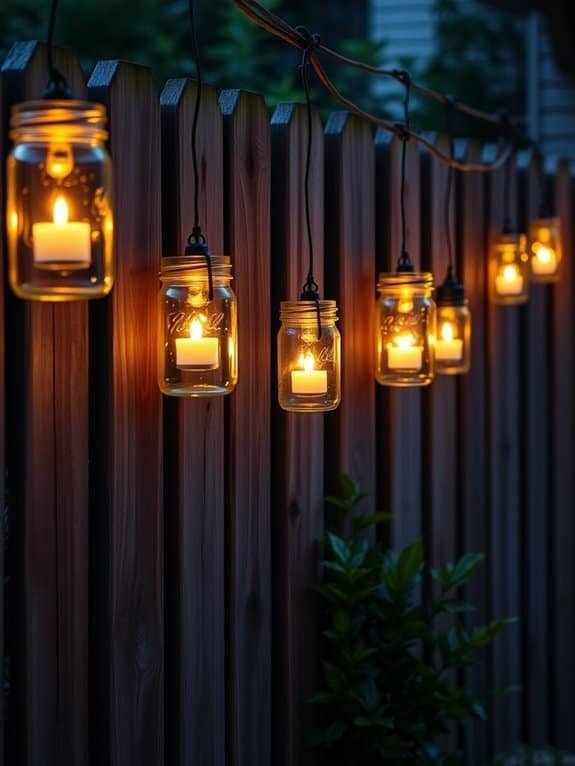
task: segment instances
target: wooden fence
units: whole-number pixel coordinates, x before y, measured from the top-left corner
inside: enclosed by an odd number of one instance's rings
[[[371,323],[377,270],[391,270],[399,250],[399,141],[348,115],[336,112],[323,127],[316,114],[311,184],[318,275],[328,297],[338,299],[343,340],[343,399],[339,410],[326,416],[285,414],[276,403],[275,344],[280,299],[298,296],[306,256],[302,186],[306,132],[303,106],[284,103],[270,116],[259,95],[206,88],[200,116],[201,215],[213,251],[231,254],[239,306],[240,381],[233,396],[202,401],[162,399],[156,383],[156,297],[161,254],[178,255],[189,230],[193,191],[190,140],[195,83],[171,79],[158,97],[149,69],[117,61],[99,62],[87,82],[72,52],[58,49],[55,63],[69,78],[76,94],[107,104],[116,196],[116,284],[110,297],[89,305],[24,303],[0,289],[0,416],[4,424],[0,449],[0,495],[7,499],[3,641],[5,661],[4,762],[26,766],[314,766],[320,759],[303,746],[315,714],[304,702],[320,681],[320,612],[310,587],[317,578],[323,527],[322,498],[345,470],[370,494],[365,507],[392,510],[391,541],[399,546],[424,533],[428,557],[437,564],[468,550],[486,550],[489,564],[469,588],[480,618],[520,614],[521,621],[465,679],[475,689],[521,683],[524,693],[493,702],[490,722],[458,733],[471,765],[483,766],[494,752],[524,741],[575,749],[575,474],[575,389],[573,176],[561,159],[550,168],[565,239],[565,269],[554,287],[535,286],[525,307],[495,307],[486,300],[486,248],[502,223],[502,173],[457,175],[453,204],[459,272],[465,281],[473,314],[472,371],[462,378],[439,377],[428,390],[378,389],[373,378]],[[442,277],[447,263],[442,208],[446,169],[408,144],[407,197],[408,247],[416,264]],[[10,104],[40,95],[46,74],[45,49],[37,43],[19,43],[4,61],[1,86],[5,158]],[[513,166],[513,211],[519,226],[537,209],[537,157],[523,152]],[[493,150],[470,140],[456,144],[461,158],[489,160]]]

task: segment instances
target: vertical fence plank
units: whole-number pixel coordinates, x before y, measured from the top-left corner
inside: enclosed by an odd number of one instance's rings
[[[270,762],[271,696],[270,509],[270,310],[269,295],[270,273],[270,128],[265,104],[259,95],[237,91],[223,91],[219,98],[224,119],[226,230],[226,248],[232,258],[238,296],[239,352],[239,380],[237,388],[226,403],[227,475],[226,493],[229,576],[228,608],[229,630],[228,674],[229,680],[228,715],[230,737],[228,759],[233,766],[266,766]]]
[[[7,354],[11,361],[11,383],[7,389],[7,436],[10,446],[7,465],[14,552],[19,561],[14,572],[14,598],[21,601],[12,639],[15,701],[21,720],[10,746],[26,764],[46,764],[84,761],[87,757],[87,672],[88,418],[87,382],[88,364],[88,311],[84,302],[56,305],[19,301],[10,295],[7,300]],[[14,45],[3,65],[4,119],[7,125],[11,103],[40,98],[48,79],[45,47],[33,42]],[[84,78],[73,52],[55,49],[55,64],[66,75],[77,98],[84,97]]]
[[[160,117],[158,101],[149,69],[112,61],[98,63],[88,84],[90,98],[107,104],[115,178],[116,282],[110,297],[93,305],[91,313],[91,446],[93,454],[90,487],[95,532],[93,574],[98,623],[93,625],[93,651],[95,704],[92,719],[95,759],[116,766],[132,762],[144,766],[160,766],[163,762],[163,535],[161,489],[161,400],[156,378],[156,320],[160,238]]]
[[[455,402],[456,382],[454,376],[437,375],[432,386],[427,387],[423,392],[424,412],[424,483],[427,488],[423,495],[427,551],[431,561],[436,566],[455,559],[456,551],[456,470],[455,466],[456,422]],[[433,273],[437,284],[441,283],[447,271],[448,261],[448,248],[445,218],[445,192],[448,174],[447,167],[425,151],[422,155],[422,269]],[[449,138],[443,135],[434,135],[429,137],[442,154],[449,154]],[[455,259],[455,232],[453,228],[454,195],[452,192],[449,212],[452,247]]]
[[[274,602],[274,743],[272,762],[278,766],[310,766],[318,757],[304,750],[306,736],[314,719],[312,710],[305,703],[319,684],[320,610],[311,586],[318,578],[318,552],[323,533],[323,454],[324,416],[319,414],[284,413],[276,403],[272,408],[272,485],[275,490],[274,514],[272,518]],[[281,104],[275,110],[271,123],[272,157],[272,284],[271,327],[277,328],[280,300],[297,300],[306,275],[308,254],[304,202],[304,185],[307,138],[307,116],[303,105]],[[314,113],[310,193],[316,279],[323,288],[323,132],[320,118]],[[272,379],[275,384],[271,398],[277,398],[275,333],[272,337]]]
[[[575,237],[573,214],[575,195],[573,176],[568,161],[559,161],[555,173],[555,198],[556,212],[561,218],[563,237],[564,264],[561,279],[552,289],[550,325],[552,333],[552,393],[550,401],[550,414],[552,423],[551,496],[552,539],[551,570],[553,576],[550,606],[551,653],[554,704],[552,709],[553,741],[557,746],[571,751],[575,750],[575,728],[572,723],[575,706],[575,620],[573,589],[575,581],[575,559],[573,555],[575,540],[575,476],[573,470],[573,457],[575,453],[575,408],[573,398],[575,383],[575,349],[573,341],[573,308],[575,301],[575,269],[574,265]]]
[[[549,422],[548,388],[551,362],[548,336],[549,286],[531,283],[529,303],[521,310],[521,356],[522,410],[521,417],[522,439],[521,526],[523,531],[522,566],[524,594],[522,615],[524,692],[524,723],[529,735],[529,745],[542,746],[548,743],[549,685],[547,636],[548,626],[548,548],[550,540],[547,512],[549,500],[549,458],[551,447],[551,433]],[[520,169],[520,218],[523,230],[527,231],[530,219],[538,217],[541,197],[544,192],[540,184],[540,159],[530,150],[517,156]]]
[[[431,564],[438,566],[456,559],[456,538],[457,530],[456,497],[458,473],[456,469],[456,381],[454,376],[437,374],[433,384],[423,391],[423,427],[424,435],[423,452],[424,456],[423,473],[425,490],[423,496],[424,529],[426,552]],[[451,244],[454,262],[456,244],[453,218],[454,206],[453,181],[449,209],[449,233],[445,219],[445,195],[448,177],[447,166],[424,151],[421,158],[422,166],[422,269],[433,273],[436,284],[440,284],[445,277],[448,265],[448,233],[451,238]],[[457,748],[457,727],[450,727],[449,733],[441,737],[440,745],[450,752]],[[450,148],[449,138],[441,133],[428,136],[432,142],[443,154],[448,155]],[[456,673],[452,670],[445,673],[449,684],[456,684]],[[446,619],[439,624],[446,630],[452,620]],[[440,333],[439,321],[436,330]]]
[[[337,411],[326,419],[326,463],[328,482],[333,486],[338,473],[344,472],[352,476],[369,496],[363,506],[366,510],[375,508],[375,395],[373,342],[371,329],[374,311],[375,245],[374,153],[372,132],[369,124],[343,112],[330,115],[325,130],[325,244],[327,256],[325,273],[326,297],[337,299],[342,339],[342,402]]]
[[[458,385],[458,474],[460,478],[458,495],[459,541],[459,552],[486,552],[488,544],[487,516],[486,423],[486,351],[485,252],[486,244],[483,173],[456,173],[455,194],[457,231],[458,272],[465,287],[472,318],[471,353],[471,368],[469,373],[459,378]],[[466,726],[464,737],[466,763],[472,766],[485,766],[489,749],[488,728],[483,721],[473,721]],[[469,625],[484,624],[488,618],[487,591],[487,573],[490,566],[488,561],[476,574],[467,587],[466,596],[477,610],[468,620]],[[482,694],[488,687],[486,660],[482,656],[477,663],[465,672],[465,681],[474,694]],[[478,142],[465,140],[456,143],[456,156],[461,162],[481,162],[481,148]]]
[[[378,447],[379,507],[394,514],[392,529],[393,544],[399,548],[413,541],[422,531],[422,392],[418,389],[400,389],[378,386],[378,416],[377,441]],[[376,248],[377,270],[385,272],[394,271],[401,251],[400,186],[401,140],[380,128],[375,138],[376,172]],[[420,157],[416,144],[408,142],[406,160],[406,213],[407,249],[417,270],[420,263]]]
[[[492,574],[490,600],[493,617],[519,616],[521,608],[520,567],[520,479],[519,378],[519,311],[517,307],[488,304],[488,415],[490,564]],[[516,624],[499,636],[492,652],[492,688],[500,688],[521,682],[521,655],[520,628]],[[521,701],[519,695],[509,695],[494,701],[492,719],[495,751],[511,749],[521,740]],[[499,236],[502,230],[504,213],[503,180],[504,168],[488,174],[489,239]],[[517,220],[517,182],[515,162],[511,160],[512,164],[510,177],[512,224]],[[484,150],[485,161],[491,161],[495,152],[491,145]]]
[[[166,397],[164,401],[164,472],[167,567],[165,590],[167,618],[166,637],[166,761],[171,764],[197,764],[201,766],[223,766],[225,755],[224,612],[224,493],[221,478],[224,474],[224,404],[221,398],[184,400]],[[191,135],[196,89],[194,82],[180,79],[168,81],[161,95],[163,188],[162,202],[164,256],[182,254],[192,226],[194,185],[191,149]],[[213,254],[223,254],[223,165],[222,118],[215,90],[203,87],[197,140],[200,176],[200,210],[201,222]]]
[[[6,693],[7,685],[6,672],[5,609],[7,598],[5,593],[7,581],[5,577],[5,561],[7,557],[6,523],[5,519],[7,503],[5,477],[5,331],[5,303],[4,292],[5,288],[4,269],[0,269],[0,509],[2,513],[2,523],[0,527],[3,537],[3,543],[0,547],[0,580],[4,586],[0,590],[0,660],[4,673],[4,688],[5,692],[0,699],[0,762],[5,756]],[[4,215],[0,219],[0,259],[5,263],[6,253],[6,245],[4,225]],[[5,157],[3,139],[0,139],[0,167],[4,168]],[[0,189],[0,209],[4,210],[4,183]],[[0,78],[0,114],[3,114],[2,83]]]

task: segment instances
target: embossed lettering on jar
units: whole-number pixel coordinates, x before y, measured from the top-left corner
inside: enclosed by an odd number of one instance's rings
[[[432,273],[398,272],[380,274],[378,285],[379,296],[376,308],[376,378],[379,384],[399,387],[424,386],[432,382],[435,374],[435,351],[436,309],[433,297],[433,278]]]
[[[196,397],[226,395],[232,391],[237,382],[237,306],[235,294],[231,287],[231,262],[229,257],[211,256],[213,295],[211,300],[209,293],[209,277],[206,259],[201,254],[164,258],[162,264],[159,314],[159,352],[158,367],[160,388],[166,395]]]

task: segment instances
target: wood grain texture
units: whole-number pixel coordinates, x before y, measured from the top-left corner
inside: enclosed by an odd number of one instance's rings
[[[89,96],[108,105],[110,146],[115,172],[115,209],[116,282],[111,295],[91,308],[92,360],[92,421],[91,511],[101,527],[98,550],[94,551],[93,574],[98,591],[94,595],[99,622],[95,624],[92,660],[102,679],[94,684],[101,707],[92,710],[94,757],[113,766],[136,763],[142,766],[161,766],[164,760],[163,651],[163,526],[161,492],[161,400],[156,378],[156,312],[161,235],[160,226],[160,110],[149,69],[114,61],[98,63],[88,83]]]
[[[457,530],[456,499],[458,476],[456,470],[456,381],[454,376],[436,375],[434,383],[423,391],[424,445],[424,524],[427,552],[433,566],[438,566],[456,558],[456,534]],[[444,217],[445,193],[448,175],[446,166],[424,151],[422,158],[422,269],[433,273],[437,285],[443,281],[448,268],[448,242]],[[449,139],[446,135],[435,134],[428,137],[443,154],[449,154]],[[453,254],[455,259],[454,196],[452,192],[450,203],[450,219]]]
[[[411,542],[422,533],[422,490],[423,484],[422,461],[422,391],[418,389],[396,389],[378,385],[377,472],[379,482],[378,507],[395,514],[391,525],[393,546],[400,548]],[[394,272],[401,249],[400,192],[401,141],[386,131],[378,130],[375,137],[376,173],[376,214],[375,222],[377,271]],[[416,269],[420,268],[421,239],[420,234],[421,208],[420,183],[420,156],[416,145],[409,141],[407,148],[406,165],[406,214],[407,248]]]
[[[164,398],[164,485],[166,532],[166,665],[167,683],[166,706],[166,761],[171,764],[197,764],[201,766],[223,766],[225,755],[224,509],[224,404],[222,398],[198,399]],[[194,178],[190,146],[196,87],[192,80],[169,80],[161,93],[163,196],[163,234],[164,256],[182,254],[193,223]],[[197,141],[200,176],[200,210],[201,224],[213,253],[223,254],[223,163],[222,118],[215,89],[203,87]]]
[[[318,600],[310,585],[319,579],[319,555],[323,531],[323,460],[324,416],[320,414],[300,414],[283,412],[275,400],[272,409],[272,483],[275,499],[272,520],[272,556],[274,620],[273,641],[274,680],[273,687],[273,743],[272,762],[278,766],[311,766],[317,762],[317,753],[304,749],[315,722],[314,710],[305,702],[319,686],[319,665],[321,626]],[[304,186],[307,139],[307,117],[304,105],[282,104],[275,109],[271,122],[272,168],[272,254],[271,327],[277,328],[280,301],[298,299],[308,268],[308,250],[304,203]],[[315,275],[321,288],[323,284],[323,185],[324,181],[323,130],[318,114],[314,113],[310,189]],[[272,338],[272,399],[277,389],[275,332]]]
[[[228,763],[234,766],[268,766],[271,755],[271,681],[270,438],[270,294],[270,128],[264,100],[254,94],[238,91],[223,91],[219,98],[224,120],[226,250],[231,255],[238,300],[239,350],[239,380],[236,390],[226,401],[226,497],[228,548],[228,700],[227,704],[228,734]]]
[[[573,589],[575,581],[575,559],[573,555],[575,536],[575,476],[573,470],[573,456],[575,452],[575,407],[573,397],[575,382],[575,349],[573,341],[573,307],[575,303],[575,269],[574,265],[575,237],[573,214],[575,199],[574,179],[568,161],[558,161],[555,170],[555,207],[562,224],[564,261],[562,277],[551,289],[552,371],[553,394],[550,403],[550,414],[552,422],[551,496],[552,544],[550,555],[551,571],[554,577],[550,595],[551,635],[550,659],[553,682],[552,741],[559,747],[572,752],[575,748],[575,728],[572,723],[575,706],[575,618]]]
[[[87,756],[88,673],[87,668],[88,617],[87,598],[88,518],[88,310],[85,302],[55,305],[20,301],[9,295],[7,299],[7,353],[13,362],[11,376],[13,383],[7,388],[8,417],[6,431],[9,444],[10,509],[14,517],[14,544],[22,559],[14,585],[14,597],[22,600],[22,617],[15,629],[13,645],[15,673],[14,684],[22,719],[9,748],[23,753],[23,763],[49,765],[63,762],[86,763]],[[4,116],[7,120],[11,103],[41,97],[47,81],[46,47],[35,42],[14,44],[2,67]],[[79,99],[85,97],[84,77],[73,52],[56,48],[53,58]]]
[[[342,471],[352,476],[369,496],[361,506],[368,513],[375,508],[375,403],[374,354],[372,332],[374,308],[375,262],[375,203],[374,182],[375,164],[372,132],[368,124],[346,113],[338,112],[329,117],[325,130],[325,245],[326,249],[325,296],[337,300],[342,338],[342,401],[338,410],[326,417],[326,472],[328,489],[337,486],[337,477]]]
[[[522,480],[520,469],[520,428],[519,307],[500,306],[489,303],[487,312],[488,318],[488,425],[489,527],[490,541],[488,554],[491,571],[490,603],[492,616],[497,618],[519,616],[521,608],[520,551],[520,484]],[[514,625],[498,637],[491,653],[492,663],[491,688],[502,688],[511,684],[522,683],[521,632],[519,625]],[[491,720],[494,748],[496,752],[512,749],[522,739],[521,718],[521,699],[517,694],[494,700]],[[488,230],[490,240],[501,233],[504,213],[503,194],[503,177],[505,169],[488,174],[487,190]],[[515,163],[512,159],[511,180],[511,208],[512,226],[517,217],[517,177]],[[489,162],[495,149],[491,146],[485,148],[484,157]]]
[[[540,747],[549,742],[550,682],[547,638],[549,627],[548,594],[549,590],[548,569],[550,526],[547,518],[549,509],[551,434],[549,415],[549,391],[551,362],[548,320],[550,287],[532,282],[528,304],[521,310],[521,423],[522,465],[521,500],[522,558],[521,569],[524,586],[522,623],[523,639],[523,675],[525,687],[524,718],[530,744]],[[523,152],[517,157],[520,171],[520,218],[523,230],[527,231],[530,219],[538,218],[542,191],[540,185],[540,161],[533,152]]]
[[[456,236],[458,255],[458,272],[465,287],[472,319],[471,352],[471,370],[457,381],[458,393],[458,440],[457,471],[460,478],[458,492],[458,546],[460,552],[486,552],[488,548],[487,483],[487,457],[486,442],[487,428],[486,347],[486,246],[484,176],[478,173],[460,173],[455,176]],[[490,751],[489,729],[483,721],[473,721],[465,727],[464,738],[466,762],[473,766],[484,766]],[[488,574],[490,565],[488,561],[475,575],[466,588],[466,595],[477,611],[469,616],[468,625],[485,624],[488,619]],[[478,663],[466,671],[465,679],[475,694],[482,694],[488,686],[487,664],[485,656],[478,658]],[[456,155],[461,161],[478,163],[481,159],[481,147],[478,142],[465,140],[456,143]]]

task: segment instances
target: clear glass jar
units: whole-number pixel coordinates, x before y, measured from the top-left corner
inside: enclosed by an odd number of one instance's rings
[[[196,397],[219,396],[231,393],[237,382],[237,303],[235,294],[231,287],[231,262],[229,257],[211,256],[213,286],[213,300],[209,295],[209,275],[206,258],[201,255],[176,256],[162,259],[158,341],[159,345],[158,372],[160,389],[165,394],[173,396]]]
[[[10,286],[20,298],[46,301],[65,301],[103,297],[111,290],[113,282],[113,222],[111,161],[106,148],[106,108],[100,104],[71,100],[43,100],[17,104],[12,107],[10,138],[15,142],[7,160],[7,222]]]
[[[435,351],[435,368],[437,374],[464,374],[470,370],[471,320],[471,315],[466,298],[460,305],[450,305],[437,302],[437,333]]]
[[[541,218],[530,221],[528,236],[528,249],[531,271],[531,281],[538,283],[551,283],[557,281],[560,275],[560,269],[563,255],[560,220],[557,216],[552,218]]]
[[[435,353],[436,307],[433,298],[433,274],[425,272],[380,273],[378,285],[379,296],[376,307],[376,379],[379,384],[399,387],[424,386],[432,382],[435,374]]]
[[[336,409],[341,401],[341,343],[340,334],[336,326],[337,316],[337,306],[334,300],[319,300],[320,321],[318,326],[318,314],[316,301],[281,301],[281,325],[278,335],[278,387],[279,403],[282,409],[293,412],[324,412]]]
[[[520,304],[528,301],[529,287],[529,269],[528,256],[526,250],[526,238],[524,234],[503,234],[491,244],[489,264],[489,280],[491,301],[497,304],[510,305]]]

